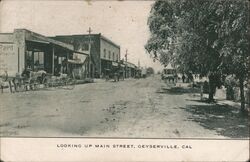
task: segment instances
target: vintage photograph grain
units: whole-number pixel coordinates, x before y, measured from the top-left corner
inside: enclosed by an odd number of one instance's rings
[[[129,138],[178,138],[249,139],[249,115],[250,93],[249,66],[250,60],[249,53],[249,0],[205,0],[107,1],[32,1],[2,0],[0,6],[0,137],[96,137]]]

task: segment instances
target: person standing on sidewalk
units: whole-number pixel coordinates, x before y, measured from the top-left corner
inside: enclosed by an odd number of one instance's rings
[[[185,78],[186,78],[184,74],[183,73],[182,78],[183,83],[185,83]]]

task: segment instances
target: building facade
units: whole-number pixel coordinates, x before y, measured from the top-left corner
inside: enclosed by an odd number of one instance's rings
[[[60,73],[72,74],[73,71],[78,71],[79,73],[75,75],[79,78],[84,77],[84,72],[86,71],[84,65],[88,59],[88,54],[86,53],[74,51],[74,49],[72,45],[55,40],[34,32],[30,31],[26,29],[15,29],[13,33],[0,33],[0,74],[7,72],[9,76],[15,76],[19,73],[20,75],[25,69],[29,69],[35,71],[43,70],[53,75],[57,75]]]
[[[77,79],[92,78],[104,78],[108,77],[111,78],[116,75],[123,78],[135,77],[137,67],[133,64],[120,59],[120,46],[116,44],[107,38],[100,34],[80,35],[68,35],[49,37],[24,29],[15,29],[13,33],[0,33],[0,75],[7,72],[9,76],[15,76],[22,73],[25,69],[29,69],[33,71],[37,71],[42,70],[53,75],[58,75],[61,73],[72,75],[73,74]]]
[[[119,69],[120,55],[120,46],[116,44],[107,38],[100,34],[93,34],[87,35],[89,34],[85,35],[63,35],[59,36],[51,37],[52,38],[59,41],[73,45],[75,51],[84,52],[89,51],[90,55],[90,63],[89,67],[90,67],[89,75],[92,77],[97,77],[95,78],[103,77],[108,75],[112,75]]]
[[[124,62],[125,66],[125,72],[126,70],[125,75],[126,75],[125,78],[136,77],[137,70],[137,66],[135,64],[128,62]]]

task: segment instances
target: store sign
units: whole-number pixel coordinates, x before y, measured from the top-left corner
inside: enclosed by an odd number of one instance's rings
[[[0,46],[0,75],[6,71],[7,71],[8,74],[15,75],[17,72],[18,56],[15,54],[14,49],[14,44],[9,44],[1,43]]]
[[[73,60],[77,61],[79,63],[84,63],[85,59],[86,61],[87,56],[85,55],[80,54],[76,53],[73,53]]]
[[[112,66],[118,66],[118,63],[116,62],[112,62]]]
[[[12,44],[0,44],[0,51],[1,55],[14,55],[14,45]]]
[[[74,44],[74,50],[80,52],[82,52],[87,54],[91,53],[89,51],[89,47],[95,42],[93,41],[86,40],[82,41],[76,41]]]

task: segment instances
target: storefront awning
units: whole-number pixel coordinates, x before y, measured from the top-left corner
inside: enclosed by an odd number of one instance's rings
[[[59,41],[56,40],[45,36],[28,30],[26,29],[17,29],[25,32],[25,40],[28,41],[42,43],[51,44],[56,45],[62,48],[72,51],[74,50],[73,45],[69,44]]]
[[[84,64],[84,62],[82,62],[79,60],[74,60],[68,59],[68,61],[67,62],[71,64]]]
[[[118,66],[118,63],[116,62],[112,62],[112,66]]]
[[[75,64],[84,64],[84,63],[86,60],[88,56],[81,54],[77,53],[73,53],[73,59],[68,59],[68,63]]]
[[[50,44],[50,42],[39,40],[28,40],[26,41],[37,43]]]

